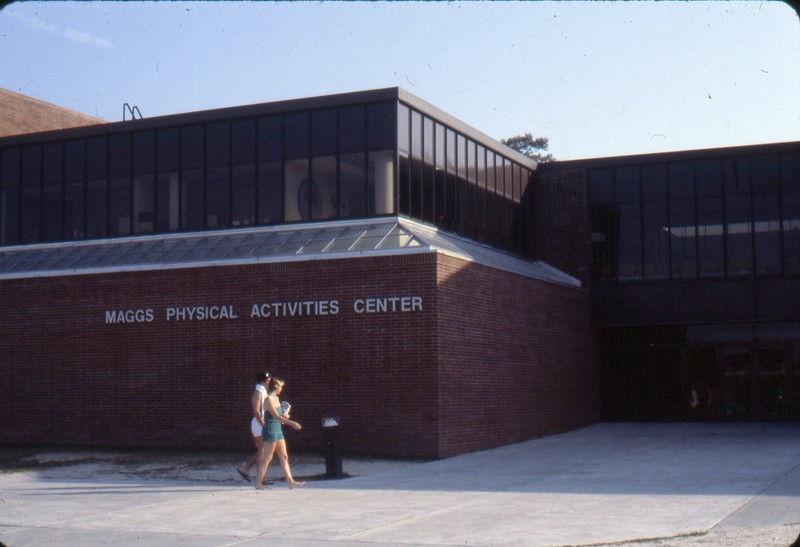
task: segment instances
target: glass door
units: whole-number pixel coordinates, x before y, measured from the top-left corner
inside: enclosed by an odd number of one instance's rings
[[[741,420],[750,418],[754,416],[753,401],[752,360],[750,347],[731,345],[723,345],[721,352],[719,391],[716,395],[717,402],[714,407],[718,418],[729,420]]]

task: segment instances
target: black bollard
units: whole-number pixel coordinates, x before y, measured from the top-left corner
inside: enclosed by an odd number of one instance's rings
[[[322,422],[324,441],[324,453],[326,469],[326,477],[333,478],[343,476],[342,466],[341,447],[341,442],[339,426],[339,416],[335,413],[329,412],[324,415]]]

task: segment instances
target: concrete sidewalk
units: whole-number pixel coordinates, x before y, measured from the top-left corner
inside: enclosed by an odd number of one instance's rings
[[[241,546],[456,545],[663,545],[682,546],[739,545],[788,546],[800,535],[800,424],[692,424],[600,424],[573,432],[434,462],[345,459],[343,469],[352,477],[338,480],[310,480],[304,488],[291,491],[279,480],[269,490],[257,492],[251,484],[235,479],[235,462],[218,462],[182,472],[157,461],[158,470],[138,475],[85,463],[36,471],[0,471],[0,542],[12,547],[47,545]],[[291,464],[297,477],[324,473],[323,460],[299,458]]]

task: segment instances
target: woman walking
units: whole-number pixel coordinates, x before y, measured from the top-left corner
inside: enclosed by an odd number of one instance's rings
[[[304,482],[295,481],[292,476],[288,460],[288,454],[281,426],[285,424],[296,430],[302,429],[300,424],[289,419],[288,412],[281,404],[279,398],[284,385],[284,381],[270,376],[267,384],[268,388],[268,396],[265,403],[266,421],[262,431],[262,443],[259,449],[258,474],[255,488],[259,490],[264,489],[263,480],[269,465],[276,452],[289,488],[296,488],[304,485]]]

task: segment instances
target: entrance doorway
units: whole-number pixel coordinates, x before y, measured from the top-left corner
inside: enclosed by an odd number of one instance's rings
[[[628,327],[602,330],[604,419],[612,420],[800,421],[800,340],[763,341],[753,337],[753,329],[746,329],[749,338],[718,336],[722,329],[707,329],[701,332],[718,334],[713,341],[697,341],[697,329],[688,337],[683,335],[683,327]]]

